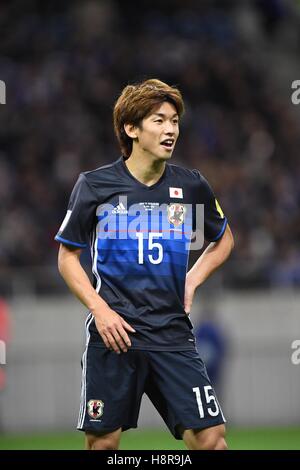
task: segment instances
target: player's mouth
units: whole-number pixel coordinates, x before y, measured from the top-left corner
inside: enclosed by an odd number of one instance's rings
[[[168,150],[172,150],[174,146],[175,140],[176,139],[169,138],[167,139],[166,139],[160,143],[164,148]]]

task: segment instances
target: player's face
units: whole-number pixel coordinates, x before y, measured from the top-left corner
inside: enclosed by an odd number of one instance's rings
[[[137,146],[139,147],[139,151],[150,154],[160,159],[167,160],[172,156],[179,133],[179,118],[175,106],[168,102],[164,102],[161,106],[153,111],[150,115],[143,119],[141,126],[137,130]]]

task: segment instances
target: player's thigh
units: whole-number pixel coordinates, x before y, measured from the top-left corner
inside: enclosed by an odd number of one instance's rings
[[[144,384],[146,371],[146,367],[143,362],[143,358],[139,351],[134,351],[130,350],[126,353],[117,354],[110,350],[94,347],[89,347],[86,352],[83,358],[83,372],[81,402],[78,424],[78,429],[93,434],[112,432],[119,428],[127,429],[136,426]]]
[[[207,374],[205,366],[196,350],[188,350],[190,351],[172,352],[150,352],[151,376],[151,384],[149,388],[149,397],[165,421],[174,436],[178,438],[182,436],[183,430],[192,429],[198,430],[220,425],[224,423],[225,421],[221,408]]]
[[[110,432],[95,433],[87,432],[86,431],[85,436],[86,450],[118,450],[121,436],[122,428],[120,428],[114,431]]]
[[[227,450],[227,445],[225,439],[225,424],[214,426],[208,428],[202,429],[188,429],[184,430],[182,436],[184,441],[186,445],[189,450]]]

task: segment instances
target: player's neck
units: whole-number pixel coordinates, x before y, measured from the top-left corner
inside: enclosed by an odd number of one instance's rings
[[[166,163],[164,160],[151,159],[148,155],[137,155],[133,152],[130,156],[125,162],[126,165],[131,174],[139,181],[145,185],[150,186],[156,183],[160,179],[164,172]]]

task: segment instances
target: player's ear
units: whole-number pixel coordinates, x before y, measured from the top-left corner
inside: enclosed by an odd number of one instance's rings
[[[130,138],[135,139],[138,137],[137,132],[137,127],[135,125],[131,124],[124,124],[124,129],[126,133]]]

